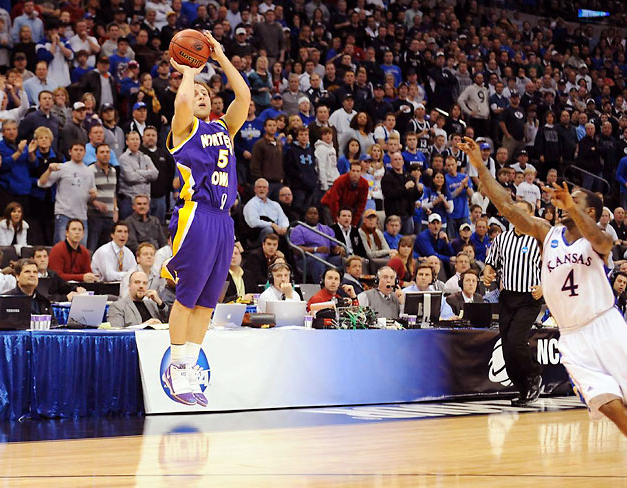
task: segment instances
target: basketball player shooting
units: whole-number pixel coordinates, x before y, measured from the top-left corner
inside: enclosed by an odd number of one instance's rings
[[[235,98],[222,118],[209,122],[211,103],[208,86],[194,81],[195,75],[201,72],[203,67],[194,68],[171,61],[174,68],[182,74],[182,81],[175,100],[175,110],[166,144],[174,159],[182,181],[180,194],[183,204],[174,210],[170,225],[173,256],[162,267],[162,276],[176,281],[176,300],[171,311],[169,326],[171,345],[171,363],[163,375],[163,380],[174,399],[183,404],[207,406],[207,400],[200,387],[195,369],[201,346],[213,312],[227,275],[234,246],[234,225],[228,211],[236,199],[237,189],[236,162],[233,143],[234,137],[246,119],[251,98],[249,89],[242,77],[223,52],[220,45],[206,30],[204,36],[212,49],[211,56],[222,68],[235,94]]]
[[[544,220],[528,215],[516,206],[510,195],[491,175],[483,163],[479,145],[470,138],[465,138],[465,142],[458,145],[468,156],[471,163],[475,168],[490,200],[506,218],[521,232],[536,238],[542,246],[542,259],[541,280],[546,302],[560,329],[559,348],[563,363],[593,419],[606,415],[627,437],[627,324],[614,304],[614,297],[605,269],[613,245],[612,237],[595,224],[603,211],[601,199],[587,190],[577,190],[571,194],[566,184],[543,189],[550,193],[552,203],[562,211],[561,225],[553,227]]]

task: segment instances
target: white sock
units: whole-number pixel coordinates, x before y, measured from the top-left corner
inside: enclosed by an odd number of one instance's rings
[[[171,364],[180,365],[185,364],[186,348],[186,344],[180,345],[171,344]]]
[[[185,362],[190,368],[196,365],[198,359],[201,346],[202,345],[194,343],[188,341],[185,345]]]

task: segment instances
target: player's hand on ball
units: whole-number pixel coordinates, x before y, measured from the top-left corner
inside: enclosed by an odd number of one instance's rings
[[[190,66],[180,64],[175,61],[171,57],[170,61],[171,65],[180,73],[183,74],[187,71],[193,73],[194,75],[199,74],[201,73],[204,68],[205,65],[200,66],[195,68]]]
[[[208,30],[204,30],[203,32],[211,48],[210,58],[217,61],[219,56],[224,55],[221,44],[214,38]]]

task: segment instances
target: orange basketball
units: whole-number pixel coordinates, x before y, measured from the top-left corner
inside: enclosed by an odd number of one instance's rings
[[[202,66],[207,62],[212,50],[211,46],[203,34],[197,30],[191,29],[186,29],[176,34],[175,34],[170,43],[169,48],[169,54],[172,59],[180,64],[196,68]]]

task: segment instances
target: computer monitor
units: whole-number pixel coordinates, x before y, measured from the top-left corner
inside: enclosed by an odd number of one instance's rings
[[[428,323],[435,323],[439,321],[442,297],[442,291],[418,291],[416,292],[409,292],[405,294],[405,299],[403,307],[402,314],[410,316],[416,316],[419,321],[426,325]]]
[[[0,329],[5,330],[24,330],[30,328],[31,312],[31,307],[32,297],[21,295],[0,295]]]
[[[470,326],[474,328],[487,328],[491,326],[492,320],[492,303],[476,303],[463,303],[463,320],[469,322]]]

